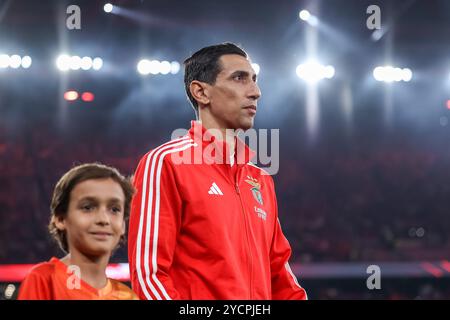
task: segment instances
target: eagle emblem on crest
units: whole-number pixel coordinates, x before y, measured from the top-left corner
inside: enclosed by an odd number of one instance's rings
[[[263,205],[263,200],[261,192],[260,193],[261,186],[257,179],[250,177],[252,176],[247,176],[247,178],[245,181],[252,187],[251,189],[253,196],[258,203],[262,205]]]

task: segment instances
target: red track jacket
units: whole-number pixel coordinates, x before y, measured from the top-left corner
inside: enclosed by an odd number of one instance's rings
[[[128,247],[132,288],[143,299],[307,299],[306,292],[298,283],[288,264],[291,251],[289,244],[282,232],[278,219],[276,196],[271,176],[248,161],[254,154],[242,140],[236,139],[236,164],[230,166],[228,144],[215,139],[197,122],[193,121],[188,135],[157,147],[142,158],[135,173],[134,184],[138,193],[133,197],[129,227]]]

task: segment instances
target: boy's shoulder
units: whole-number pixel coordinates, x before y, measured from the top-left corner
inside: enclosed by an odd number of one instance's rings
[[[51,275],[56,271],[57,267],[57,263],[56,258],[52,258],[48,261],[42,262],[37,264],[30,269],[29,274],[30,275],[45,277],[47,277]]]
[[[135,293],[132,289],[125,284],[117,280],[109,278],[110,281],[112,285],[114,294],[120,300],[139,300],[138,296]]]

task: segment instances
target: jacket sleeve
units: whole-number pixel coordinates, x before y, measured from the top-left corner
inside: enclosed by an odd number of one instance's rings
[[[301,287],[291,269],[288,262],[291,255],[291,248],[288,241],[283,234],[280,223],[278,219],[278,215],[277,202],[274,189],[273,190],[273,198],[276,215],[276,220],[274,224],[274,232],[270,251],[271,267],[272,300],[308,300],[307,295],[305,290]]]
[[[132,288],[138,295],[140,299],[146,299],[167,300],[180,298],[173,282],[169,275],[175,249],[177,236],[179,231],[182,207],[182,201],[177,186],[172,164],[164,158],[164,152],[150,152],[141,159],[132,182],[136,189],[136,193],[132,201],[129,228],[128,247]]]

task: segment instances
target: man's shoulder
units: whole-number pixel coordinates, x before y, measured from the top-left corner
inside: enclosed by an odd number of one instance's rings
[[[145,159],[149,158],[156,159],[164,158],[164,161],[168,161],[172,157],[166,157],[167,154],[180,153],[186,150],[195,146],[193,139],[189,135],[185,135],[171,140],[161,144],[154,148],[149,150],[141,159]]]
[[[264,169],[260,167],[256,164],[250,161],[248,162],[247,162],[246,166],[249,171],[254,173],[259,176],[264,176],[268,179],[272,179],[272,176]]]

